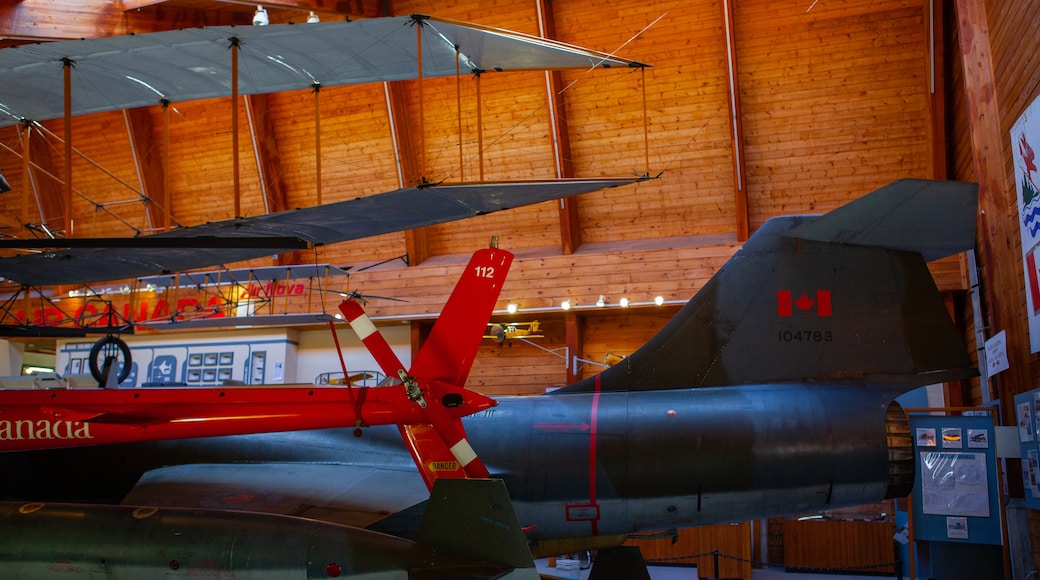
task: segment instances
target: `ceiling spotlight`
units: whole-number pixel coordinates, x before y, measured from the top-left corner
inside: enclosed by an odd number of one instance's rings
[[[252,20],[252,24],[255,26],[265,26],[269,24],[269,17],[267,12],[262,5],[258,5],[255,13]]]
[[[518,305],[515,303],[509,303],[506,308],[508,313],[510,314],[514,314],[516,313],[518,309]]]
[[[597,307],[604,307],[605,305],[605,296],[600,294],[596,304]]]
[[[320,22],[320,18],[319,18],[314,11],[310,11],[309,15],[307,18],[307,23],[316,23]]]
[[[663,305],[664,301],[664,297],[659,295],[654,298],[654,303],[658,306],[659,306]]]
[[[625,308],[629,307],[629,299],[626,297],[622,297],[619,302],[620,306],[620,307]]]
[[[561,308],[564,310],[569,310],[571,307],[571,303],[569,300],[565,300],[561,302]]]

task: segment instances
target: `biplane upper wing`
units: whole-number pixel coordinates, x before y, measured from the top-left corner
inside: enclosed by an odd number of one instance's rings
[[[204,224],[124,241],[116,252],[110,247],[82,247],[0,259],[0,276],[28,285],[80,284],[169,273],[263,257],[279,251],[278,242],[289,238],[317,246],[432,225],[630,183],[634,179],[580,179],[476,184],[436,185],[401,189],[356,199],[300,209]],[[230,241],[257,242],[254,247],[231,247]],[[134,245],[134,240],[145,240],[152,243]],[[226,246],[216,253],[213,248],[222,243]],[[53,245],[60,248],[63,240],[57,239]],[[276,241],[265,245],[264,238]],[[186,241],[198,244],[177,244]]]
[[[567,44],[500,29],[416,15],[355,21],[263,26],[221,26],[20,46],[0,50],[0,81],[4,88],[0,101],[0,126],[58,118],[64,116],[64,66],[71,66],[72,115],[76,115],[231,95],[231,45],[239,47],[239,94],[257,94],[310,88],[418,78],[420,54],[423,77],[453,76],[457,73],[554,69],[643,66],[635,62]]]

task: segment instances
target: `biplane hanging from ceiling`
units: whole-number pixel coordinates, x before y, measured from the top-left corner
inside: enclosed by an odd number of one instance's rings
[[[22,46],[0,50],[0,127],[108,111],[202,99],[364,83],[512,71],[645,67],[641,63],[559,42],[505,30],[417,15],[346,22],[256,27],[213,27]],[[133,238],[37,238],[40,229],[25,224],[27,236],[0,240],[0,247],[26,253],[0,260],[0,276],[21,285],[26,301],[46,298],[46,285],[83,285],[114,280],[130,280],[214,266],[447,222],[632,183],[645,177],[639,177],[496,182],[432,183],[424,178],[415,186],[330,204],[196,225]],[[54,329],[35,329],[27,313],[19,320],[8,306],[0,320],[1,336],[26,336],[55,333]],[[133,331],[131,319],[89,329],[105,333]],[[57,324],[83,329],[76,319]]]

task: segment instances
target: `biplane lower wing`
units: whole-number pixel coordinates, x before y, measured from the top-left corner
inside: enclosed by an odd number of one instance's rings
[[[179,242],[188,239],[237,240],[296,239],[314,245],[325,245],[438,224],[579,194],[634,183],[638,178],[576,179],[469,184],[434,184],[396,190],[356,199],[251,217],[213,222],[139,238],[149,240],[148,247],[135,247],[131,238],[115,252],[111,247],[78,248],[0,259],[0,276],[28,285],[81,284],[111,280],[120,280],[207,267],[263,257],[287,248],[242,243],[253,247],[223,248],[217,253],[200,242],[195,248]],[[154,240],[165,240],[178,247],[156,248]],[[61,240],[55,240],[55,247],[61,248]]]

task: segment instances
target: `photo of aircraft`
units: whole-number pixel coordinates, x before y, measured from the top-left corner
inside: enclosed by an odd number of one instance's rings
[[[423,464],[420,445],[401,445],[401,429],[372,427],[356,438],[350,429],[324,429],[0,454],[0,470],[17,475],[0,481],[0,498],[21,501],[70,501],[104,505],[222,509],[301,516],[415,538],[430,495],[428,485],[452,474],[486,474],[503,481],[534,556],[619,546],[630,533],[730,522],[864,504],[907,495],[914,479],[912,441],[889,437],[888,430],[905,426],[905,415],[894,398],[918,386],[969,378],[977,374],[927,268],[927,262],[970,249],[974,245],[977,197],[975,184],[907,179],[894,182],[823,216],[794,216],[769,219],[647,345],[598,375],[540,396],[498,398],[498,404],[462,420],[467,449]],[[423,348],[443,366],[438,376],[451,385],[465,382],[461,367],[434,353],[467,336],[431,335]],[[378,332],[364,341],[387,376],[401,376],[400,363],[380,354]],[[450,447],[455,434],[415,434],[415,438]],[[20,534],[16,520],[4,520],[5,534]],[[471,331],[478,344],[486,329],[484,320]],[[97,473],[90,478],[69,477],[79,473]],[[479,458],[481,469],[465,469]]]

